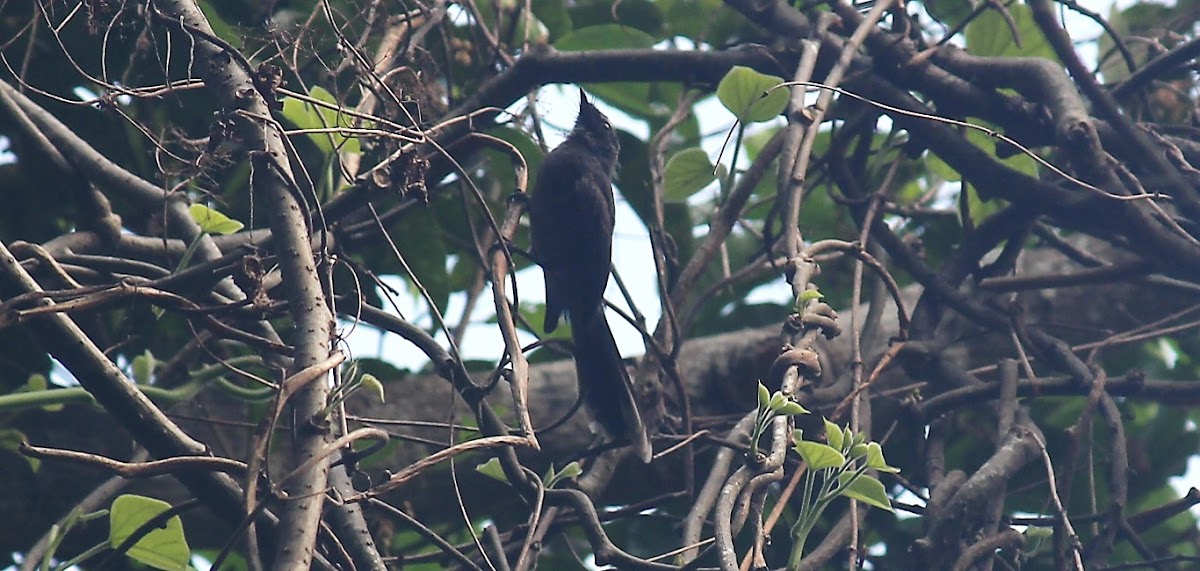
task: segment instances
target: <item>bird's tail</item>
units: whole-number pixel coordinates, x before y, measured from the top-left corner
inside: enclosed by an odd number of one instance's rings
[[[633,445],[636,455],[644,462],[650,462],[652,454],[652,448],[632,391],[632,384],[601,306],[592,313],[582,318],[572,315],[572,335],[575,348],[574,354],[579,387],[591,416],[614,440],[624,440]]]

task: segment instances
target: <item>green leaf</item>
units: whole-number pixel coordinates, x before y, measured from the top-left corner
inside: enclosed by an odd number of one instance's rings
[[[943,180],[951,182],[956,182],[961,180],[961,176],[955,168],[951,166],[934,153],[930,152],[925,157],[926,165],[932,174]]]
[[[225,560],[219,571],[249,571],[249,566],[242,554],[235,552],[227,552]],[[203,549],[198,547],[195,551],[197,556],[207,561],[214,561],[217,556],[223,551],[218,548]]]
[[[244,45],[247,34],[226,22],[221,16],[218,10],[213,7],[211,2],[207,0],[198,0],[197,5],[203,13],[206,20],[216,36],[227,42],[235,48],[241,49]]]
[[[624,112],[638,118],[649,118],[668,113],[667,108],[655,102],[669,102],[674,105],[683,89],[676,83],[617,82],[584,84],[585,89],[594,95]],[[646,32],[633,27],[616,24],[602,24],[578,29],[560,38],[554,45],[559,51],[599,51],[617,49],[650,49],[656,43],[656,39]]]
[[[766,410],[769,405],[771,399],[771,395],[768,388],[760,381],[758,384],[758,393],[757,397],[758,403],[758,408],[761,410]]]
[[[868,451],[866,444],[858,443],[850,445],[849,456],[852,459],[857,459],[866,455]]]
[[[155,367],[156,369],[157,362],[150,350],[146,349],[143,354],[134,358],[131,365],[133,379],[136,384],[145,385],[150,383]]]
[[[1026,153],[1022,152],[1004,159],[996,158],[996,150],[998,145],[1008,146],[1008,143],[990,135],[986,132],[972,128],[966,128],[964,135],[970,143],[984,150],[1008,167],[1033,177],[1037,177],[1038,169],[1036,161]],[[962,175],[954,168],[935,155],[931,153],[926,156],[927,167],[935,174],[946,181],[956,182],[963,180]],[[994,127],[990,124],[979,123],[984,127],[995,131]]]
[[[816,300],[824,298],[824,296],[819,290],[813,289],[809,289],[802,292],[797,298],[794,307],[797,312],[802,312],[810,301]]]
[[[527,41],[533,44],[543,44],[547,43],[550,37],[550,30],[535,14],[531,17],[527,17],[527,13],[523,13],[517,21],[515,28],[513,32],[513,37],[519,42],[523,42]]]
[[[752,133],[745,134],[742,141],[746,154],[746,158],[752,161],[758,157],[762,150],[776,135],[783,127],[775,125],[758,128]],[[819,152],[814,148],[813,156],[818,156],[824,149]],[[828,136],[826,140],[825,148],[827,149]],[[820,132],[818,137],[824,132]]]
[[[167,520],[166,524],[151,531],[135,543],[126,554],[131,558],[145,565],[166,571],[187,571],[191,555],[184,533],[181,519],[176,515]],[[140,527],[148,521],[171,507],[169,503],[152,498],[128,494],[117,497],[113,502],[109,516],[110,529],[109,543],[112,548],[118,547]]]
[[[669,202],[684,202],[690,197],[716,180],[713,165],[704,149],[696,147],[683,150],[672,157],[668,162],[664,171],[664,199]]]
[[[15,392],[20,393],[45,391],[49,390],[49,383],[46,376],[40,373],[36,373],[29,376],[25,384],[18,388]],[[64,408],[64,404],[60,403],[46,404],[41,406],[42,409],[49,412],[56,412],[60,411]],[[38,459],[29,458],[31,462],[35,467],[35,472],[37,465]]]
[[[841,428],[827,419],[823,419],[824,421],[826,436],[830,446],[839,451],[843,448],[843,434]]]
[[[667,115],[677,101],[682,90],[679,85],[663,82],[656,83],[638,82],[615,82],[611,83],[594,83],[584,84],[585,89],[600,99],[635,118],[650,120]]]
[[[564,36],[554,43],[554,47],[560,51],[596,51],[614,49],[650,49],[657,41],[649,34],[638,29],[618,24],[603,24],[579,29]]]
[[[1020,47],[1016,43],[1009,24],[1001,13],[994,9],[987,9],[968,24],[964,32],[967,50],[971,55],[994,57],[1039,57],[1057,62],[1055,53],[1033,18],[1031,9],[1023,4],[1014,3],[1007,6],[1009,13],[1012,17],[1021,42]]]
[[[544,340],[558,339],[563,340],[571,339],[571,323],[566,320],[560,320],[558,327],[551,333],[546,333],[543,329],[546,313],[546,304],[539,303],[522,302],[518,311],[525,321],[532,326],[531,332],[537,335]],[[493,316],[488,318],[487,323],[498,323],[497,317]],[[537,358],[546,357],[541,351],[533,354]]]
[[[727,9],[720,0],[657,0],[666,16],[665,24],[670,36],[682,36],[697,40],[703,39],[715,19],[720,18],[732,19],[730,14],[720,14]]]
[[[821,299],[825,296],[818,290],[814,289],[809,289],[802,292],[799,296],[799,301],[805,303],[814,300]]]
[[[957,26],[960,23],[972,12],[972,3],[964,0],[924,0],[923,4],[931,17],[949,27]]]
[[[648,160],[649,148],[644,140],[626,131],[618,129],[617,133],[620,143],[619,172],[615,183],[628,203],[646,227],[652,227],[656,218],[655,197],[650,183],[651,177],[650,165]],[[694,250],[696,241],[690,208],[686,203],[666,203],[662,205],[665,229],[673,242],[679,259],[688,259]]]
[[[786,403],[787,399],[782,393],[777,391],[771,397],[768,403],[768,409],[776,413]]]
[[[787,89],[776,89],[763,98],[764,93],[783,82],[782,78],[763,74],[745,66],[734,66],[718,84],[717,95],[722,104],[746,123],[768,121],[779,115],[786,107],[789,95]]]
[[[899,469],[888,465],[884,458],[883,452],[880,444],[876,442],[871,442],[867,444],[866,462],[868,467],[881,472],[894,473],[898,473]]]
[[[338,110],[316,105],[294,98],[289,97],[283,99],[282,115],[291,123],[300,129],[323,129],[352,126],[353,122],[351,118]],[[337,150],[352,153],[361,153],[361,146],[357,138],[349,137],[337,132],[313,132],[306,135],[322,150],[327,153]],[[307,94],[312,98],[337,107],[341,105],[332,94],[323,88],[316,86]]]
[[[1040,539],[1048,539],[1052,538],[1054,534],[1054,530],[1050,527],[1028,526],[1022,534],[1029,538]]]
[[[371,393],[377,397],[380,403],[386,402],[384,388],[382,383],[376,376],[369,373],[364,373],[360,378],[361,384],[363,389],[371,391]]]
[[[1119,10],[1117,3],[1113,3],[1106,18],[1111,29],[1122,38],[1133,36],[1149,37],[1161,30],[1164,22],[1168,22],[1193,9],[1189,2],[1177,3],[1170,5],[1148,2],[1138,2]],[[1105,58],[1101,63],[1100,71],[1106,84],[1116,84],[1128,79],[1132,72],[1122,53],[1116,49],[1116,44],[1110,33],[1102,33],[1098,39],[1098,53]],[[1174,42],[1163,45],[1159,43],[1141,42],[1124,42],[1135,67],[1141,67],[1165,47],[1169,49],[1175,47]],[[1156,78],[1163,83],[1171,83],[1184,75],[1164,74]]]
[[[228,235],[239,231],[245,226],[240,222],[228,217],[216,210],[202,204],[193,204],[189,206],[189,213],[204,232],[212,234]]]
[[[828,445],[810,441],[799,441],[794,447],[804,460],[810,470],[818,470],[843,466],[846,462],[845,458],[839,451]]]
[[[501,466],[499,459],[494,457],[485,462],[476,466],[475,470],[479,473],[499,481],[507,483],[508,479]]]
[[[529,187],[525,189],[528,193],[532,191],[545,154],[533,139],[527,134],[520,130],[505,126],[498,126],[490,129],[486,132],[513,145],[526,161]],[[515,181],[510,174],[514,172],[514,164],[511,155],[490,147],[485,153],[492,165],[492,170],[503,175],[499,176],[500,183],[508,188],[515,186]],[[473,280],[476,266],[472,264],[470,275]]]
[[[557,475],[561,478],[576,478],[582,474],[582,469],[578,461],[573,461],[563,468]]]
[[[797,402],[789,400],[781,406],[777,411],[780,415],[793,416],[807,414],[810,412]]]
[[[839,476],[843,486],[838,492],[842,495],[854,499],[875,507],[889,511],[893,511],[884,486],[875,478],[862,474],[856,476],[852,473],[846,473]]]
[[[37,473],[40,467],[40,459],[30,457],[18,454],[18,450],[21,443],[29,441],[27,436],[19,430],[14,428],[0,428],[0,450],[8,450],[18,455],[26,460],[29,464],[33,472]]]
[[[580,29],[597,25],[616,24],[641,31],[657,39],[663,39],[663,24],[664,16],[657,0],[622,0],[616,3],[606,0],[571,0],[567,2],[570,16],[576,28]]]
[[[582,469],[578,462],[571,462],[560,471],[555,472],[552,465],[547,474],[543,479],[546,488],[554,488],[560,482],[564,480],[576,478],[582,474]]]
[[[532,0],[531,7],[534,14],[546,27],[550,35],[551,42],[571,32],[573,26],[572,20],[563,0]]]
[[[433,208],[418,208],[406,216],[392,231],[393,240],[400,246],[403,255],[414,276],[425,288],[438,310],[444,313],[449,299],[450,291],[450,275],[446,265],[448,247],[444,238],[447,234],[438,218],[434,216]],[[416,293],[415,283],[412,291]],[[405,276],[407,282],[409,277]]]

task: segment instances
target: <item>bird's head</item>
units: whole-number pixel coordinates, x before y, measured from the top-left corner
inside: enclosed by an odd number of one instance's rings
[[[619,144],[617,136],[607,117],[587,99],[585,92],[580,88],[580,107],[577,120],[573,129],[569,135],[569,139],[581,143],[594,153],[612,169],[615,168],[619,149]]]

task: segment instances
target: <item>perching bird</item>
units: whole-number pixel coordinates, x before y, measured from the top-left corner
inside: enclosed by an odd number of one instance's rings
[[[564,312],[571,323],[575,362],[580,391],[589,414],[611,439],[630,441],[642,462],[650,462],[652,449],[632,391],[632,385],[605,316],[603,297],[611,267],[611,254],[615,212],[612,180],[616,172],[619,147],[617,136],[608,120],[580,91],[580,110],[575,126],[565,140],[544,159],[531,200],[531,227],[532,257],[544,270],[546,286],[546,305],[545,330],[552,333]]]

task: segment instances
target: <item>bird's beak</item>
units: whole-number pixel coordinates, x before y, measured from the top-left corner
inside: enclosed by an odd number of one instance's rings
[[[588,100],[585,92],[580,86],[579,90],[580,104],[581,110],[587,102],[588,104]]]

